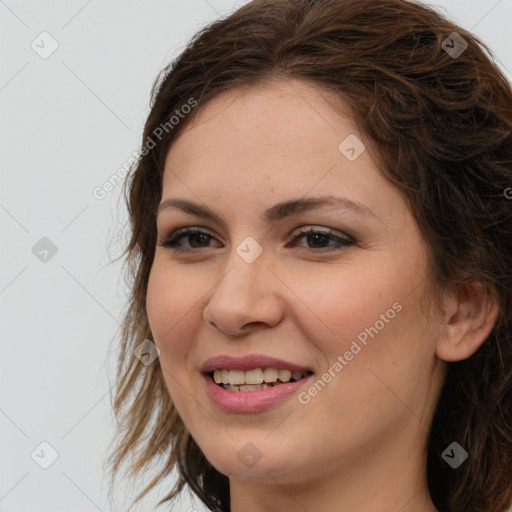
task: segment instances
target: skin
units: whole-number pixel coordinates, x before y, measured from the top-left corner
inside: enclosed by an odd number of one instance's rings
[[[209,461],[230,479],[231,510],[237,512],[285,511],[358,512],[435,512],[426,482],[426,446],[428,430],[450,360],[464,359],[476,351],[489,333],[496,317],[496,307],[476,285],[463,294],[447,294],[443,313],[427,315],[424,303],[428,273],[426,250],[418,227],[398,190],[381,175],[368,148],[352,162],[337,147],[350,133],[365,141],[350,117],[334,110],[326,94],[305,81],[291,80],[224,92],[201,108],[172,146],[166,160],[162,198],[184,198],[209,207],[224,220],[220,223],[171,208],[160,211],[157,222],[159,241],[164,241],[173,231],[187,226],[205,228],[212,237],[183,236],[180,242],[183,252],[157,245],[147,290],[147,312],[169,393],[183,421]],[[306,406],[294,396],[279,405],[257,413],[230,413],[219,410],[208,398],[200,371],[204,361],[217,354],[264,354],[312,367],[319,378],[348,350],[358,335],[385,315],[395,302],[402,307],[367,343]],[[339,206],[323,207],[270,223],[263,218],[263,212],[276,203],[292,199],[334,195],[362,203],[375,213],[376,219]],[[337,249],[336,240],[303,237],[293,242],[303,226],[354,238],[357,244]],[[254,262],[246,263],[235,250],[247,236],[253,237],[264,250]],[[262,457],[249,468],[236,455],[250,441]]]

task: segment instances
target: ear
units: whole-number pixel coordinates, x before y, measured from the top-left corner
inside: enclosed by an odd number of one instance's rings
[[[458,286],[454,292],[450,294],[445,303],[445,320],[441,331],[441,335],[436,348],[436,356],[445,361],[458,361],[468,358],[478,350],[490,334],[495,324],[499,310],[496,300],[482,282],[475,282]]]

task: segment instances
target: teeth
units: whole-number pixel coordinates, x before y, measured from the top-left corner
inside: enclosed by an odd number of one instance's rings
[[[248,391],[257,391],[266,389],[273,386],[271,386],[265,383],[261,384],[255,385],[242,385],[238,386],[234,385],[224,385],[223,388],[229,391],[239,391],[243,392]]]
[[[263,378],[265,382],[269,382],[269,383],[277,381],[279,372],[277,369],[271,368],[266,368],[263,373]]]
[[[258,369],[250,370],[245,372],[245,384],[259,384],[263,383],[264,380],[263,375],[263,370],[260,368],[256,368]]]
[[[215,383],[222,384],[225,389],[236,391],[248,391],[267,388],[261,387],[265,383],[286,383],[293,379],[295,381],[299,380],[308,375],[307,372],[293,372],[289,370],[285,370],[272,368],[258,368],[246,371],[233,369],[229,370],[223,369],[214,370],[213,376]],[[238,389],[239,385],[245,389]],[[230,389],[236,387],[237,389]]]
[[[245,372],[242,370],[229,370],[229,375],[228,380],[229,384],[236,385],[246,384],[245,383]]]
[[[239,386],[239,390],[242,391],[256,391],[264,389],[266,389],[271,386],[269,386],[266,384],[258,384],[254,385],[243,385]]]
[[[292,372],[288,370],[279,370],[279,380],[282,382],[288,382],[291,378]]]

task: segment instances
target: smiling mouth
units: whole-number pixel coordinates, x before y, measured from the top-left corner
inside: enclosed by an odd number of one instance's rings
[[[214,381],[216,385],[228,391],[241,392],[260,391],[284,384],[289,383],[297,382],[313,374],[311,371],[301,372],[293,372],[289,370],[284,370],[272,368],[257,368],[249,371],[220,369],[208,373],[208,376]]]

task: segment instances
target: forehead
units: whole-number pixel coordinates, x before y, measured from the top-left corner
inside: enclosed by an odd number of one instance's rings
[[[191,121],[178,138],[192,140],[195,144],[199,138],[208,138],[216,141],[220,139],[228,143],[224,136],[229,135],[230,141],[242,143],[247,149],[259,143],[271,144],[276,150],[282,144],[289,146],[293,145],[293,139],[297,141],[296,145],[300,147],[300,140],[318,138],[319,132],[330,131],[338,136],[348,129],[355,129],[347,116],[341,116],[333,108],[333,104],[342,105],[341,98],[328,93],[311,83],[298,80],[275,80],[269,83],[252,86],[237,87],[224,92],[210,100],[193,113]]]
[[[265,85],[232,89],[220,94],[198,109],[179,137],[174,141],[167,156],[163,187],[163,199],[170,195],[184,197],[197,201],[213,201],[247,206],[263,199],[262,204],[269,204],[308,194],[317,195],[339,192],[353,201],[370,201],[385,208],[391,194],[399,194],[379,172],[368,150],[363,149],[356,159],[350,160],[339,150],[346,140],[359,141],[364,148],[363,138],[351,117],[336,109],[341,103],[323,90],[309,83],[296,80],[274,82]],[[380,197],[374,193],[380,189]]]
[[[340,155],[338,146],[348,135],[357,131],[351,119],[336,112],[332,107],[333,98],[329,98],[325,92],[309,83],[296,80],[281,81],[263,85],[231,89],[215,97],[190,115],[185,128],[173,143],[167,157],[167,166],[178,168],[191,167],[195,164],[209,162],[204,172],[216,166],[216,171],[232,167],[235,162],[239,170],[243,161],[243,168],[259,166],[258,174],[270,176],[284,162],[291,163],[297,172],[306,158],[308,168],[315,160],[320,168],[331,165]]]

